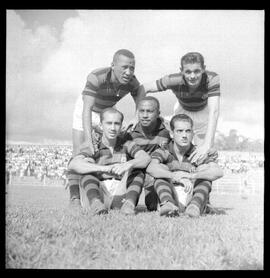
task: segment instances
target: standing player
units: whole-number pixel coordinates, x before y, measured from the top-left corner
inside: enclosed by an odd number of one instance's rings
[[[85,87],[82,93],[77,100],[73,116],[73,127],[72,131],[73,147],[73,156],[78,153],[80,145],[84,142],[88,144],[92,153],[94,153],[93,135],[99,135],[92,131],[95,127],[97,131],[100,123],[100,113],[104,108],[112,107],[125,96],[130,93],[133,98],[136,105],[141,97],[145,95],[142,87],[134,75],[135,67],[135,58],[133,53],[125,49],[119,49],[114,55],[111,67],[102,68],[94,70],[88,75]],[[69,186],[71,203],[80,204],[79,196],[78,175],[69,175]]]
[[[190,155],[191,162],[202,160],[206,157],[209,150],[214,145],[214,138],[219,114],[220,92],[220,84],[219,77],[216,73],[205,70],[204,57],[199,53],[195,52],[191,52],[184,55],[181,59],[181,72],[164,76],[163,78],[157,80],[153,83],[143,85],[145,89],[146,93],[152,93],[169,89],[171,89],[177,98],[178,102],[174,108],[174,114],[184,113],[190,116],[194,123],[194,142],[198,147]]]

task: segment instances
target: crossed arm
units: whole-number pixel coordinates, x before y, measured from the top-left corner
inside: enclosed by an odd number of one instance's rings
[[[145,152],[145,151],[141,150],[135,154],[134,159],[128,161],[124,163],[118,163],[110,165],[100,165],[96,164],[94,160],[90,158],[88,158],[83,155],[78,155],[73,158],[70,162],[68,166],[68,170],[72,170],[79,174],[84,174],[96,172],[101,172],[114,174],[118,175],[122,175],[125,172],[134,168],[146,168],[149,163],[151,159],[149,155]]]
[[[172,182],[182,182],[184,178],[185,179],[195,180],[198,179],[203,179],[211,181],[213,181],[223,176],[223,172],[221,168],[219,167],[217,163],[213,162],[209,162],[208,164],[202,164],[196,168],[194,172],[178,171],[176,171],[172,172],[164,167],[164,164],[160,163],[161,162],[157,159],[152,159],[152,160],[148,166],[146,171],[151,175],[156,178],[162,178],[171,179]]]

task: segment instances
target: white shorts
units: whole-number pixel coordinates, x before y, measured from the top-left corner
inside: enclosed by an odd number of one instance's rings
[[[117,180],[113,179],[101,181],[100,184],[99,193],[100,191],[101,198],[105,205],[107,209],[111,209],[116,208],[120,209],[125,199],[127,187],[127,180],[129,173],[130,172],[126,172],[123,176],[121,180]],[[80,188],[81,204],[83,208],[90,208],[90,205],[85,191],[80,185]]]
[[[82,115],[83,113],[83,99],[81,95],[77,98],[75,105],[75,108],[73,114],[73,123],[72,128],[81,131],[83,131]],[[98,126],[100,123],[100,113],[99,113],[92,111],[92,126]]]
[[[194,136],[193,140],[196,145],[200,145],[203,141],[205,137],[207,130],[209,109],[207,104],[203,110],[197,111],[189,111],[185,110],[178,102],[174,105],[174,115],[179,114],[185,114],[189,116],[193,121],[193,126]]]

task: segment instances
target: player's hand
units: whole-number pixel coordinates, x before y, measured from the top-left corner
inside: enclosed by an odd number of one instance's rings
[[[189,157],[189,158],[191,161],[191,163],[196,163],[198,165],[202,163],[207,157],[209,149],[209,146],[204,144],[200,146],[199,146],[193,151]]]
[[[112,173],[117,175],[121,175],[125,173],[125,172],[130,170],[132,168],[132,164],[129,162],[124,162],[126,163],[121,163],[113,164],[111,170]]]
[[[182,177],[181,182],[184,186],[184,192],[187,192],[185,193],[190,194],[192,192],[194,183],[189,179],[187,178],[183,178]]]
[[[191,176],[190,173],[183,171],[175,171],[177,172],[173,172],[173,174],[172,181],[176,183],[180,183],[183,181],[180,181],[184,178],[190,179]]]
[[[137,117],[135,117],[131,120],[130,121],[127,126],[127,129],[131,131],[133,131],[134,130],[136,125],[138,122],[138,121]]]
[[[112,173],[112,166],[114,165],[104,165],[102,168],[102,172],[107,173]]]

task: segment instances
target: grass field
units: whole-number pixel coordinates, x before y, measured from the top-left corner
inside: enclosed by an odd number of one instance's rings
[[[208,215],[193,219],[183,216],[176,218],[159,217],[158,212],[146,212],[140,209],[135,216],[123,216],[117,211],[110,211],[109,215],[93,216],[85,210],[71,211],[68,207],[68,192],[61,187],[19,186],[6,187],[6,268],[61,269],[153,269],[202,270],[262,270],[264,257],[263,248],[263,214],[263,196],[259,195],[243,198],[239,195],[211,195],[211,203],[221,211],[221,215]]]

